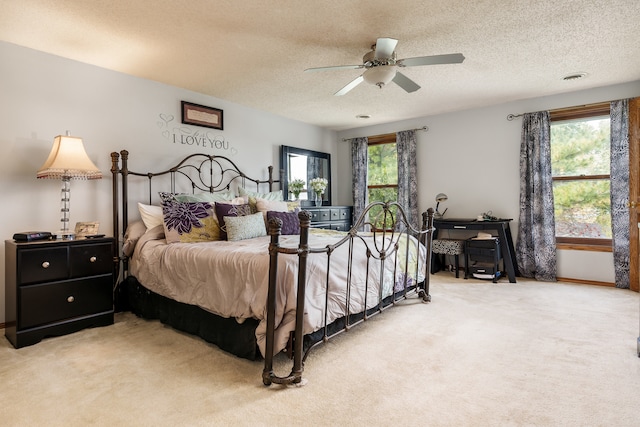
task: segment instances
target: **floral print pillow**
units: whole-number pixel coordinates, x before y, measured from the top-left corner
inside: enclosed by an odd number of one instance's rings
[[[214,204],[206,202],[188,202],[166,201],[162,203],[164,229],[167,243],[190,243],[220,240],[220,227],[214,211]]]

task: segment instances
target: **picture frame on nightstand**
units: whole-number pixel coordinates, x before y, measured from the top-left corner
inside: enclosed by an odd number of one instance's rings
[[[75,235],[77,238],[89,236],[98,234],[99,230],[99,224],[98,220],[93,222],[77,222],[75,226]]]

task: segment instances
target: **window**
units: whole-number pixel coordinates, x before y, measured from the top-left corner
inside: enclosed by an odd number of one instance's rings
[[[556,233],[557,244],[611,247],[610,170],[610,126],[609,103],[600,104],[555,111],[551,113],[551,155]]]
[[[396,134],[388,134],[369,138],[368,151],[368,165],[367,170],[368,192],[368,197],[369,203],[377,201],[383,202],[392,201],[397,201],[398,166],[397,161]],[[371,209],[369,217],[375,228],[382,228],[382,224],[376,222],[377,215],[381,210]],[[391,222],[389,218],[387,222]]]

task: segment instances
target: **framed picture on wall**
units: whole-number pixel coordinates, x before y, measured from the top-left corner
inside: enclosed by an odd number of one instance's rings
[[[182,101],[182,123],[185,124],[193,125],[223,130],[223,110],[219,109],[196,104],[184,101]]]

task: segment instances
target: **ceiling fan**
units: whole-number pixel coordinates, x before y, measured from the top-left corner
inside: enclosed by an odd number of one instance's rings
[[[420,89],[419,85],[398,71],[396,67],[407,67],[427,65],[463,63],[465,57],[460,53],[417,57],[401,59],[397,59],[395,50],[398,40],[390,38],[378,38],[375,44],[371,46],[371,51],[366,53],[363,57],[363,64],[357,65],[349,65],[309,68],[303,71],[308,72],[341,69],[365,69],[364,73],[349,83],[333,95],[338,96],[344,95],[363,81],[377,86],[381,88],[392,81],[409,93]]]

